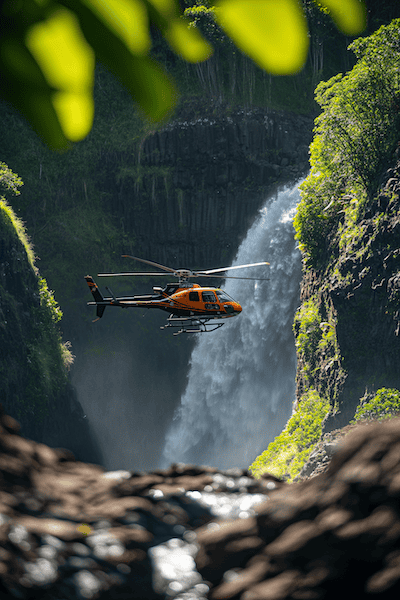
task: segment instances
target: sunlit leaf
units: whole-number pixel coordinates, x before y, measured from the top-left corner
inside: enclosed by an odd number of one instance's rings
[[[94,111],[94,102],[91,94],[82,94],[71,92],[55,92],[52,98],[53,106],[54,106],[62,128],[67,138],[72,141],[79,141],[89,133],[93,121]]]
[[[216,5],[216,17],[218,22],[239,48],[265,70],[275,74],[287,74],[294,73],[301,69],[306,59],[308,48],[308,37],[306,20],[300,5],[297,0],[234,0],[220,0]]]
[[[349,36],[359,34],[366,28],[366,10],[363,0],[316,0],[317,4],[325,8],[341,31]]]
[[[93,84],[94,54],[81,32],[77,19],[71,12],[64,9],[60,9],[44,21],[38,23],[29,29],[26,36],[26,45],[38,63],[49,84],[58,89],[69,89],[82,90],[92,88]]]
[[[66,6],[75,11],[80,20],[81,26],[87,40],[95,52],[97,58],[115,74],[130,92],[135,102],[137,102],[147,118],[156,121],[161,120],[170,114],[176,102],[177,93],[174,85],[163,69],[147,56],[133,53],[120,37],[101,17],[93,7],[93,2],[75,0],[60,0]]]
[[[86,136],[92,127],[94,109],[92,96],[94,65],[94,52],[81,33],[78,20],[71,12],[65,9],[60,9],[55,12],[47,19],[36,24],[29,29],[26,36],[26,45],[36,60],[49,86],[55,90],[51,97],[62,128],[67,138],[76,141]]]
[[[205,60],[210,57],[213,51],[212,46],[205,39],[197,29],[189,27],[190,21],[182,17],[179,7],[176,0],[146,0],[146,4],[153,21],[161,31],[173,50],[185,60],[189,62],[200,62]]]
[[[182,19],[175,19],[170,24],[169,28],[164,32],[164,36],[174,51],[184,59],[187,61],[192,63],[204,61],[210,57],[212,53],[212,46],[205,40],[197,29],[191,28],[189,29],[187,21]]]
[[[149,27],[147,11],[144,3],[140,0],[82,0],[86,5],[103,20],[106,25],[114,31],[131,51],[136,54],[147,54],[151,46],[151,41],[149,33]]]

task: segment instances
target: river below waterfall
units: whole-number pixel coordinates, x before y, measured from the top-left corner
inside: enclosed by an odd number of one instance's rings
[[[267,200],[239,248],[234,265],[268,260],[270,267],[254,267],[242,272],[245,277],[270,277],[267,281],[226,280],[223,289],[242,305],[243,311],[238,317],[230,319],[225,326],[212,333],[200,336],[191,356],[187,387],[166,437],[162,460],[164,468],[172,462],[204,464],[224,469],[234,467],[246,468],[274,437],[282,431],[291,413],[295,394],[296,355],[292,327],[294,313],[299,303],[299,287],[301,276],[301,258],[295,242],[292,222],[299,199],[298,185],[279,191],[275,197]]]

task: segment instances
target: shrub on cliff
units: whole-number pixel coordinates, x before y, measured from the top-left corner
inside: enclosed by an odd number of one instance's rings
[[[370,197],[376,189],[381,171],[388,162],[396,146],[400,121],[400,19],[396,19],[390,24],[382,27],[369,37],[356,40],[349,47],[356,55],[358,60],[353,69],[346,74],[338,74],[326,82],[321,82],[316,89],[316,100],[323,110],[315,122],[315,136],[310,148],[311,173],[301,187],[302,197],[294,222],[300,248],[308,262],[315,267],[323,257],[327,239],[337,227],[350,198],[363,199]]]
[[[329,401],[320,397],[316,391],[311,389],[303,397],[299,403],[298,409],[292,415],[282,433],[277,436],[274,441],[270,443],[267,449],[250,465],[249,470],[257,479],[264,473],[271,473],[278,477],[286,477],[292,480],[301,470],[307,460],[315,445],[320,439],[322,428],[322,423],[330,407]]]
[[[400,391],[392,388],[380,388],[373,397],[369,396],[362,398],[357,408],[354,418],[353,423],[368,420],[384,420],[400,414]]]

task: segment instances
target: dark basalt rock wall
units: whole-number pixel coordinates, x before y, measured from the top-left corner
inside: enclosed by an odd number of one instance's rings
[[[101,453],[93,437],[81,406],[77,399],[75,391],[67,379],[67,374],[60,355],[59,334],[46,308],[41,308],[39,278],[28,261],[27,253],[7,215],[1,211],[0,220],[0,399],[7,412],[20,421],[23,434],[51,446],[65,447],[74,452],[82,460],[101,462]]]
[[[329,417],[325,425],[325,432],[346,425],[353,416],[359,400],[366,392],[371,393],[382,387],[400,388],[400,204],[400,160],[383,174],[379,190],[363,218],[357,225],[355,241],[339,252],[333,243],[328,249],[334,257],[330,265],[328,277],[324,268],[319,271],[310,269],[305,271],[301,287],[301,302],[317,296],[323,320],[330,314],[334,319],[339,352],[337,357],[319,355],[314,374],[314,384],[319,391],[336,390],[339,412]],[[308,384],[304,380],[304,366],[300,358],[298,363],[297,380],[297,392],[299,397]]]
[[[166,264],[172,252],[177,258],[178,266],[203,267],[219,264],[221,260],[231,259],[266,196],[278,187],[296,180],[308,171],[308,146],[311,141],[312,118],[284,113],[251,110],[239,112],[235,114],[173,122],[163,129],[148,135],[142,142],[138,156],[113,156],[114,167],[106,170],[114,175],[105,183],[106,190],[112,198],[109,209],[121,219],[125,231],[132,234],[135,245],[144,256],[152,257]]]

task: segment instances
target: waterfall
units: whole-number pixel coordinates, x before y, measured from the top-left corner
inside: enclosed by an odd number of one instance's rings
[[[239,248],[234,264],[244,264],[266,260],[271,267],[254,267],[242,271],[244,277],[269,277],[269,281],[253,281],[226,279],[223,289],[242,305],[243,311],[240,315],[227,321],[224,327],[212,333],[200,335],[191,357],[187,386],[166,437],[163,453],[164,467],[173,462],[204,464],[221,468],[239,467],[246,468],[277,434],[281,432],[290,416],[295,395],[295,381],[296,359],[292,325],[294,313],[299,303],[299,286],[301,274],[300,254],[296,246],[292,221],[300,197],[297,185],[292,188],[286,188],[267,200]]]

